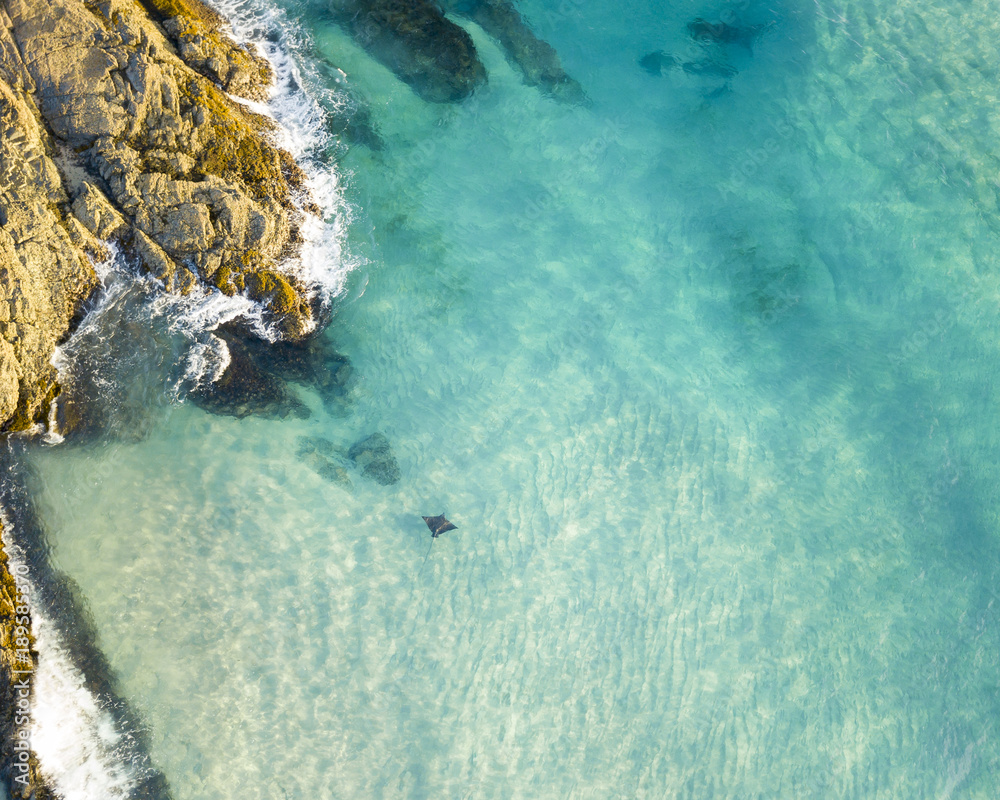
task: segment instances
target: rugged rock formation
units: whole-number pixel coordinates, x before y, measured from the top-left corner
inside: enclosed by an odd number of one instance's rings
[[[220,17],[196,0],[0,0],[0,329],[0,418],[6,430],[24,428],[43,415],[56,388],[49,361],[54,345],[67,334],[81,303],[98,283],[86,256],[102,252],[101,240],[118,242],[171,291],[187,292],[200,283],[230,294],[241,292],[266,303],[279,329],[290,338],[302,336],[313,324],[304,291],[277,266],[299,246],[303,175],[290,156],[272,143],[270,122],[229,97],[226,90],[255,100],[265,97],[270,73],[267,63],[225,38]]]
[[[54,152],[31,99],[6,70],[10,58],[0,30],[0,138],[0,420],[10,428],[24,428],[44,412],[54,390],[55,373],[49,362],[57,341],[65,334],[80,304],[98,283],[84,252],[98,252],[102,248],[68,211],[69,200],[52,159]]]
[[[179,54],[186,64],[220,85],[228,93],[258,101],[265,101],[268,97],[268,87],[273,77],[270,65],[266,60],[246,49],[235,45],[224,32],[227,26],[225,19],[214,10],[198,0],[144,0],[144,4],[156,20],[160,22],[177,48]]]

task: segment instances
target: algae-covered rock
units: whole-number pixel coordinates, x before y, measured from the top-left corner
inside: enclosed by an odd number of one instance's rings
[[[237,44],[225,34],[226,22],[216,11],[198,0],[146,0],[156,12],[159,20],[175,44],[182,59],[190,66],[207,77],[219,83],[228,93],[258,101],[265,101],[268,96],[268,87],[273,77],[270,64],[250,49]]]
[[[5,430],[21,430],[46,417],[57,377],[50,363],[55,345],[67,336],[83,303],[98,284],[88,259],[106,254],[101,241],[117,241],[171,292],[189,292],[198,283],[262,301],[276,330],[293,339],[315,328],[305,287],[282,273],[280,264],[301,245],[299,206],[308,207],[301,170],[273,141],[273,123],[229,98],[227,91],[258,99],[266,97],[271,73],[265,61],[227,38],[222,18],[198,0],[46,0],[5,0],[0,7],[0,341],[0,425]]]
[[[362,475],[382,485],[391,485],[397,483],[401,476],[400,470],[388,440],[383,434],[377,432],[355,443],[348,452],[348,456],[362,471]]]
[[[249,297],[267,303],[279,329],[287,336],[302,336],[313,327],[304,288],[285,278],[276,279],[280,265],[300,245],[298,199],[304,199],[304,176],[289,154],[273,144],[273,123],[229,98],[226,89],[260,99],[267,95],[270,73],[263,60],[226,39],[221,18],[196,0],[148,0],[146,6],[129,0],[108,0],[93,5],[79,0],[52,0],[46,4],[8,0],[9,24],[0,31],[0,39],[9,36],[11,53],[31,53],[33,58],[15,64],[55,139],[48,147],[64,146],[62,190],[83,227],[97,237],[117,239],[172,291],[190,291],[194,279],[214,287],[216,274],[223,268]],[[275,302],[274,284],[281,283],[281,302]],[[259,271],[267,274],[264,280],[247,280]]]

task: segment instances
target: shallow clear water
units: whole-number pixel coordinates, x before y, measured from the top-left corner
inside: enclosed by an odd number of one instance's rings
[[[370,102],[386,148],[334,151],[352,210],[344,251],[358,261],[326,340],[356,367],[348,397],[332,404],[302,389],[310,419],[226,419],[171,400],[163,370],[150,370],[141,435],[118,434],[87,446],[35,446],[32,485],[58,566],[79,584],[123,693],[149,726],[151,754],[177,798],[993,797],[999,764],[998,447],[994,391],[998,337],[996,17],[990,4],[745,4],[727,8],[748,24],[768,25],[751,52],[733,45],[722,55],[739,72],[728,81],[674,70],[654,78],[636,62],[652,49],[701,58],[684,27],[693,17],[721,18],[726,5],[524,1],[519,7],[591,97],[589,108],[557,104],[525,85],[485,34],[467,24],[490,73],[490,86],[460,106],[427,106],[326,19],[319,3],[285,2],[300,31],[303,70],[328,58]],[[297,455],[299,437],[323,437],[343,449],[377,429],[389,437],[403,473],[397,486],[379,487],[348,466],[350,487],[327,481]],[[420,515],[444,512],[459,526],[432,544]]]

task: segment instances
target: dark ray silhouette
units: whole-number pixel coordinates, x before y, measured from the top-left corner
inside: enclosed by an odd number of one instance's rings
[[[457,527],[448,521],[445,516],[443,514],[436,516],[421,516],[432,533],[432,538],[436,538],[442,533],[457,529]]]

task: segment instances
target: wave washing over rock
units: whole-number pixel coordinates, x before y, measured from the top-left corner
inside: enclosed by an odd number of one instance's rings
[[[56,0],[45,4],[11,0],[0,6],[0,111],[6,128],[0,147],[5,177],[0,202],[4,224],[0,247],[7,277],[2,286],[8,308],[0,319],[0,417],[8,430],[24,429],[44,417],[55,392],[55,373],[49,362],[55,345],[68,334],[84,300],[99,284],[87,256],[103,253],[105,242],[116,241],[171,293],[184,294],[215,288],[230,296],[243,295],[264,305],[274,327],[283,337],[302,337],[314,327],[314,312],[305,282],[278,266],[300,254],[306,220],[320,212],[308,195],[307,179],[290,154],[278,146],[275,122],[229,97],[224,89],[257,100],[265,97],[272,70],[266,60],[221,35],[222,18],[199,4],[162,0],[145,6],[124,0],[90,4],[77,0]]]
[[[48,423],[53,442],[66,432],[101,429],[102,390],[92,394],[96,369],[125,369],[142,346],[157,343],[154,322],[178,340],[169,377],[178,392],[218,379],[230,361],[225,343],[211,333],[218,325],[238,319],[249,334],[270,340],[299,340],[316,330],[326,303],[341,290],[347,269],[340,242],[344,210],[335,173],[311,156],[328,145],[323,110],[305,94],[286,41],[255,46],[281,22],[235,7],[235,39],[223,17],[197,0],[1,1],[0,6],[0,404],[0,426],[9,433]],[[0,687],[4,716],[0,722],[0,780],[14,797],[168,797],[166,783],[149,763],[140,723],[118,695],[73,589],[47,565],[43,533],[31,524],[30,505],[10,467],[3,503],[27,509],[7,521],[0,561]],[[30,654],[30,694],[21,699],[32,712],[30,770],[19,782],[17,741],[30,730],[16,721],[19,649]],[[80,360],[86,338],[117,345],[99,365]],[[17,611],[30,596],[33,624]],[[20,627],[28,630],[28,649],[18,647]]]

